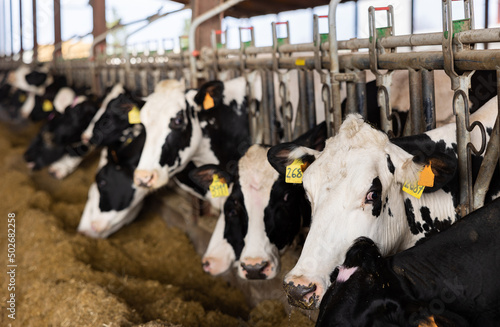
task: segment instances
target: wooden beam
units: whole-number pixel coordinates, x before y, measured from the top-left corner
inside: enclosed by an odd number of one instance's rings
[[[221,21],[224,14],[219,14],[200,25],[196,31],[195,44],[196,49],[199,50],[204,46],[211,47],[211,30],[221,30]],[[192,20],[204,13],[224,2],[221,0],[191,0],[192,16]]]
[[[106,26],[105,11],[105,0],[91,0],[90,3],[93,9],[93,34],[94,38],[99,35],[103,33],[107,30]],[[106,40],[103,40],[96,45],[95,50],[94,57],[96,54],[96,52],[101,52],[105,50]]]
[[[62,52],[61,51],[62,46],[61,43],[61,18],[60,1],[58,0],[54,0],[54,45],[58,45],[59,49],[57,49],[54,53],[54,60],[58,57],[60,57]]]

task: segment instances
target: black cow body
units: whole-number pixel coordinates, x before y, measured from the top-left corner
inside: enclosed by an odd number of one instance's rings
[[[500,319],[500,283],[497,278],[500,267],[500,200],[496,200],[465,217],[445,231],[428,239],[423,243],[398,254],[383,259],[377,247],[369,238],[359,238],[348,251],[343,265],[336,270],[335,280],[321,303],[320,314],[316,326],[458,326],[498,326]]]

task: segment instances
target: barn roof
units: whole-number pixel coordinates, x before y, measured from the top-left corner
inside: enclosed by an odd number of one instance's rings
[[[224,15],[239,18],[251,17],[268,14],[275,14],[280,12],[300,9],[311,8],[318,6],[330,4],[330,0],[306,0],[308,1],[300,0],[252,0],[250,1],[244,1],[226,11]],[[189,4],[191,0],[173,0],[173,1],[185,4]],[[341,2],[354,1],[352,0],[342,0]]]

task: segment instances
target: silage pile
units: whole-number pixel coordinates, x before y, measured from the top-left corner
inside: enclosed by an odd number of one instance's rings
[[[264,301],[251,310],[240,291],[231,287],[221,279],[209,276],[202,271],[199,256],[183,231],[168,227],[153,209],[144,209],[137,221],[105,240],[93,240],[75,232],[86,200],[88,188],[93,180],[98,158],[85,161],[82,167],[62,182],[50,177],[45,170],[29,173],[21,157],[29,141],[39,127],[34,125],[14,128],[1,124],[0,129],[0,215],[0,266],[7,270],[7,213],[16,213],[16,321],[7,318],[7,275],[2,273],[0,288],[0,326],[69,326],[282,326],[312,326],[313,322],[296,310],[289,316],[279,301]]]

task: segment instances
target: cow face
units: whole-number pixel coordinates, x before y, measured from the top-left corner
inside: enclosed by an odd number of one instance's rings
[[[200,128],[193,128],[193,125],[199,126],[195,111],[195,105],[193,101],[195,91],[184,92],[184,83],[173,80],[169,80],[158,83],[154,93],[149,96],[147,101],[141,111],[140,118],[146,129],[146,141],[142,155],[134,177],[136,185],[148,188],[157,188],[166,184],[171,176],[185,167],[196,151],[202,137]]]
[[[336,268],[332,276],[332,283],[325,295],[320,307],[320,312],[316,323],[316,327],[333,326],[351,326],[355,327],[370,326],[406,326],[410,327],[439,326],[470,326],[465,320],[457,314],[441,308],[437,310],[432,310],[432,303],[425,303],[414,298],[408,288],[402,285],[400,278],[390,266],[390,260],[384,259],[375,243],[369,238],[361,237],[350,247],[346,254],[344,263]]]
[[[147,193],[147,190],[140,188],[136,188],[133,183],[133,172],[139,160],[145,139],[145,134],[143,128],[139,133],[129,135],[121,144],[115,143],[103,151],[95,183],[91,187],[85,209],[78,228],[78,231],[91,237],[100,238],[104,238],[115,232],[125,225],[131,222],[137,215],[142,205],[143,200]],[[140,123],[136,125],[143,127]]]
[[[142,101],[132,100],[129,95],[121,94],[114,99],[110,101],[105,111],[97,121],[94,126],[92,136],[89,141],[90,144],[108,146],[114,143],[123,143],[126,138],[125,131],[132,129],[135,125],[140,126],[134,120],[132,124],[129,118],[129,112],[132,110],[139,110],[144,103]]]
[[[289,272],[285,279],[284,286],[292,304],[310,309],[316,307],[329,284],[329,276],[336,265],[340,264],[343,254],[356,238],[367,235],[380,245],[382,253],[387,254],[414,244],[418,238],[425,236],[411,234],[406,218],[409,207],[413,202],[412,212],[421,206],[402,192],[402,185],[407,181],[418,182],[419,172],[425,164],[432,162],[432,169],[435,175],[434,186],[425,191],[435,191],[429,199],[432,204],[436,200],[443,207],[430,215],[449,217],[450,222],[455,219],[453,198],[441,189],[455,174],[456,159],[453,153],[448,157],[446,152],[441,156],[424,156],[425,151],[421,151],[420,155],[414,156],[391,142],[386,134],[373,128],[358,115],[350,115],[345,120],[338,135],[328,140],[322,153],[289,144],[278,145],[271,150],[270,160],[280,172],[295,159],[300,158],[311,166],[304,172],[303,184],[312,209],[312,224],[299,260],[293,270]],[[413,215],[413,220],[424,225],[423,212],[419,210]],[[431,217],[426,228],[440,228],[438,222],[433,226],[434,221]]]
[[[108,105],[110,101],[116,98],[121,94],[127,93],[121,84],[116,84],[106,95],[102,102],[100,107],[97,112],[94,116],[86,129],[82,134],[82,142],[85,144],[89,144],[91,138],[94,138],[97,144],[101,144],[99,142],[104,139],[101,135],[94,136],[94,131],[96,123],[108,109]],[[101,121],[102,126],[97,128],[95,132],[103,133],[100,129],[107,129],[108,122]]]
[[[96,107],[93,103],[86,101],[83,96],[77,99],[74,107],[69,107],[62,115],[54,110],[54,117],[43,126],[23,156],[28,163],[28,167],[34,169],[40,169],[54,162],[62,157],[66,153],[72,156],[80,156],[86,153],[88,148],[80,143],[80,136],[95,113]]]
[[[62,113],[66,107],[70,105],[74,98],[74,92],[71,98],[60,103],[64,96],[64,91],[60,95],[60,91],[67,85],[65,76],[58,76],[54,78],[54,82],[47,87],[43,96],[35,95],[35,102],[34,107],[30,108],[23,106],[21,111],[21,115],[25,118],[29,117],[33,121],[38,121],[48,119],[52,115],[54,110],[56,110]],[[59,94],[59,99],[57,103],[54,101],[58,95]],[[64,107],[60,108],[56,108],[56,104]]]

